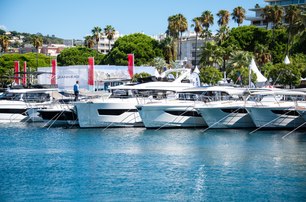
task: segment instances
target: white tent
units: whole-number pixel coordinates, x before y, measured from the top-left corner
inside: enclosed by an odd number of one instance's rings
[[[249,70],[250,69],[256,74],[257,78],[257,83],[260,83],[268,81],[266,80],[268,79],[264,76],[262,74],[258,69],[256,65],[255,60],[252,58],[251,62],[249,66]]]
[[[196,66],[193,72],[197,73],[198,75],[200,72],[200,71],[197,66]]]
[[[286,64],[290,64],[290,61],[287,55],[286,56],[284,60],[285,65]]]

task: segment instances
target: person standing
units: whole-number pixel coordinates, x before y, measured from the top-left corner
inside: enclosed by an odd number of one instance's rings
[[[76,81],[76,82],[73,88],[75,97],[74,101],[78,101],[79,91],[79,81]]]

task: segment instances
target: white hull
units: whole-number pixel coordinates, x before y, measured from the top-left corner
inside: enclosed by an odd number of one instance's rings
[[[0,116],[0,122],[3,123],[21,122],[23,122],[27,120],[28,118],[28,117],[21,114],[4,113],[3,113],[1,113]]]
[[[250,128],[255,127],[255,125],[252,120],[250,116],[247,112],[243,106],[242,102],[241,105],[232,105],[228,106],[216,105],[215,106],[208,104],[210,105],[200,106],[196,107],[196,108],[201,115],[202,117],[210,128]]]
[[[9,122],[18,122],[27,121],[28,119],[28,117],[26,113],[27,109],[27,107],[25,103],[20,101],[0,101],[0,122],[8,123]]]
[[[60,105],[56,105],[52,108],[37,110],[39,111],[39,115],[45,123],[44,127],[45,126],[57,126],[78,125],[78,122],[77,115],[75,112],[75,111],[71,105],[63,105],[65,106]]]
[[[247,109],[252,118],[253,121],[257,127],[270,128],[295,128],[299,126],[305,122],[305,121],[298,113],[294,108],[282,107],[266,107],[254,106],[252,107],[248,107]]]
[[[181,103],[177,102],[169,103],[160,103],[152,104],[138,105],[137,108],[142,119],[143,123],[146,128],[178,128],[185,127],[183,128],[192,127],[206,127],[207,125],[201,116],[197,112],[194,108],[194,103],[182,102]]]
[[[109,99],[104,102],[79,102],[75,103],[78,118],[80,127],[84,128],[99,127],[126,127],[143,126],[142,121],[137,110],[135,106],[137,103],[136,99],[130,98],[132,99]]]

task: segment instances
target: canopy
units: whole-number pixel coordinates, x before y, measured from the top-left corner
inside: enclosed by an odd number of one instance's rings
[[[262,74],[258,69],[256,65],[255,60],[252,58],[251,62],[249,66],[250,69],[256,74],[257,78],[257,82],[266,82],[267,80],[268,79],[264,76]]]
[[[284,60],[285,65],[286,64],[290,64],[290,61],[287,55],[286,56]]]

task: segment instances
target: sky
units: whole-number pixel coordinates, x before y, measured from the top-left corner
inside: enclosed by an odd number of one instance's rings
[[[262,0],[0,0],[0,28],[9,31],[25,32],[33,34],[40,33],[44,35],[54,35],[57,37],[65,39],[84,39],[85,36],[90,34],[93,27],[98,26],[104,29],[107,25],[111,25],[121,34],[143,33],[149,35],[157,35],[165,32],[167,28],[167,17],[180,13],[184,15],[188,21],[188,29],[192,30],[191,26],[193,18],[201,15],[203,11],[208,10],[212,12],[215,16],[215,23],[212,27],[213,33],[218,29],[216,13],[222,9],[231,11],[238,6],[242,6],[247,11],[246,16],[255,16],[254,12],[247,10],[253,8],[257,3],[263,7],[267,4]],[[231,19],[230,27],[236,27],[237,25]],[[250,21],[245,21],[243,25],[249,25]]]

